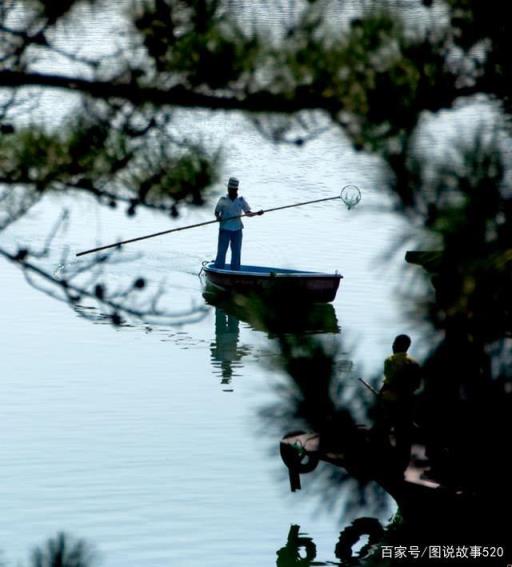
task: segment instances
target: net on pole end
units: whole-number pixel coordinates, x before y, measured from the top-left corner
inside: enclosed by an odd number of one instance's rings
[[[340,194],[340,198],[349,210],[354,207],[360,202],[361,198],[361,193],[358,187],[354,185],[347,185],[342,188]]]

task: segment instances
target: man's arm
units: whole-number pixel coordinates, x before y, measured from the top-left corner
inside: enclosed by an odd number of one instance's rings
[[[222,216],[222,205],[221,207],[222,201],[222,196],[218,201],[214,211],[214,214],[217,219],[217,220],[221,220]]]
[[[252,217],[257,215],[261,215],[263,214],[263,210],[258,211],[256,212],[252,212],[249,205],[246,200],[242,197],[241,196],[242,207],[244,211],[244,212],[248,217]]]

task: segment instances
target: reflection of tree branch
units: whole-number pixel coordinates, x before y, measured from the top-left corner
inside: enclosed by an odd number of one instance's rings
[[[99,68],[104,63],[107,61],[117,61],[123,53],[122,49],[117,49],[113,52],[105,55],[98,56],[97,59],[92,59],[72,53],[56,46],[48,41],[46,47],[48,51],[53,52],[69,60],[70,62],[82,64],[95,70]]]
[[[180,85],[167,88],[140,86],[136,82],[124,83],[112,83],[111,81],[89,80],[76,77],[32,72],[28,73],[6,70],[1,70],[0,75],[0,87],[8,87],[35,86],[62,89],[87,94],[95,98],[104,99],[119,98],[136,104],[151,103],[163,106],[177,106],[187,108],[198,108],[228,110],[241,110],[251,112],[279,112],[288,114],[307,109],[315,109],[331,111],[339,109],[339,97],[328,97],[309,92],[299,92],[294,96],[280,96],[264,90],[254,94],[246,94],[242,97],[204,94]]]
[[[67,274],[66,279],[59,279],[43,268],[28,260],[31,256],[36,258],[40,256],[21,248],[15,255],[0,248],[0,256],[21,267],[25,278],[30,285],[53,298],[79,308],[82,300],[90,300],[103,310],[107,309],[110,313],[108,317],[113,324],[120,325],[123,317],[130,317],[146,322],[175,324],[200,320],[205,314],[207,310],[203,307],[195,307],[179,312],[174,312],[158,307],[158,302],[165,291],[161,288],[144,302],[137,302],[131,298],[137,294],[142,293],[146,286],[144,278],[136,278],[131,286],[114,292],[108,291],[105,285],[99,281],[101,270],[91,273],[91,277],[85,286],[72,282],[77,274],[89,270],[94,265],[100,267],[97,260],[92,261],[86,268],[82,267],[78,269],[76,273]],[[75,310],[82,316],[90,319],[95,318],[87,312],[80,309]],[[105,255],[101,258],[100,263],[106,263],[110,257]]]
[[[367,441],[354,420],[361,418],[352,397],[346,396],[347,384],[338,374],[335,363],[336,351],[328,348],[315,337],[283,335],[278,337],[282,358],[282,367],[288,375],[287,380],[275,385],[276,401],[262,409],[260,414],[265,424],[265,431],[273,430],[280,436],[289,431],[305,429],[319,433],[323,450],[346,455],[346,469],[326,465],[320,466],[309,481],[320,487],[322,508],[333,508],[342,498],[346,509],[357,510],[367,507],[379,512],[387,509],[390,497],[371,480],[379,479],[383,472],[369,459]]]
[[[89,195],[92,195],[101,201],[102,199],[112,205],[118,202],[128,205],[130,208],[137,204],[140,204],[140,201],[132,196],[124,195],[110,191],[104,187],[97,187],[85,186],[78,182],[77,183],[65,182],[65,188],[78,192],[82,192]],[[149,201],[144,201],[144,208],[147,209],[171,214],[171,215],[175,217],[176,205],[173,199],[170,204],[147,202]]]
[[[124,51],[120,48],[111,53],[98,56],[94,59],[73,53],[59,47],[52,43],[47,37],[48,25],[45,24],[40,26],[38,30],[28,32],[23,30],[17,30],[4,25],[0,25],[0,32],[17,41],[18,49],[23,45],[25,49],[30,45],[35,46],[50,53],[54,53],[74,63],[78,63],[86,66],[94,70],[98,69],[102,63],[109,60],[116,61]],[[12,52],[7,51],[6,59],[12,56]],[[3,40],[9,41],[8,37]]]
[[[42,196],[41,194],[34,191],[25,191],[20,197],[20,189],[15,187],[9,187],[0,192],[0,202],[2,205],[2,209],[0,219],[0,232],[4,230],[9,226],[24,216],[25,216],[28,211],[39,202]]]
[[[6,98],[2,97],[3,99],[0,105],[0,121],[4,119],[7,115],[8,111],[13,108],[16,102],[16,94],[17,93],[13,92],[8,94]],[[1,133],[4,133],[3,129]]]
[[[52,228],[48,234],[41,250],[37,252],[33,250],[30,253],[31,256],[38,259],[46,257],[49,255],[51,245],[58,233],[64,226],[69,217],[69,211],[66,209],[64,209]]]
[[[140,200],[132,196],[119,194],[102,187],[89,185],[86,180],[76,181],[77,182],[68,181],[64,183],[59,183],[55,185],[55,189],[69,190],[93,196],[100,201],[104,201],[115,207],[118,202],[128,205],[131,210],[135,205],[142,204]],[[144,208],[155,211],[167,213],[174,217],[176,214],[176,205],[173,199],[170,204],[144,201]],[[9,186],[17,186],[21,185],[32,188],[33,191],[37,190],[38,182],[27,178],[20,179],[20,178],[13,179],[5,177],[0,177],[0,183]],[[0,224],[0,230],[22,217],[28,211],[28,207],[26,210],[21,210],[15,215],[10,215],[9,222],[5,224]],[[0,202],[7,198],[5,193],[0,196]],[[34,205],[40,198],[40,196],[34,200]]]
[[[31,567],[47,567],[59,565],[61,567],[90,567],[96,563],[98,557],[96,549],[89,541],[82,539],[78,539],[64,532],[59,532],[55,537],[47,540],[44,545],[40,545],[33,549],[31,559]]]
[[[332,123],[330,122],[323,125],[319,123],[318,113],[308,112],[310,113],[300,113],[292,116],[276,115],[265,116],[257,115],[251,119],[253,125],[262,137],[274,143],[301,146],[311,141],[316,139],[332,128]]]
[[[219,152],[210,155],[200,142],[186,139],[176,140],[168,131],[172,117],[165,110],[156,114],[127,105],[121,106],[115,103],[102,104],[96,101],[85,100],[81,110],[58,129],[51,132],[42,127],[31,128],[20,127],[10,136],[2,137],[0,145],[0,183],[8,187],[20,186],[35,193],[58,192],[80,192],[94,197],[100,204],[113,208],[126,205],[126,214],[133,217],[139,207],[164,213],[174,218],[178,215],[177,205],[178,201],[190,201],[194,204],[202,204],[203,193],[216,179],[215,167],[219,160]]]

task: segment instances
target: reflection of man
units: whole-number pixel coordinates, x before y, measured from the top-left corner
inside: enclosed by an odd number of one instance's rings
[[[242,235],[243,224],[240,218],[231,218],[238,217],[244,213],[248,216],[253,216],[257,214],[263,214],[263,210],[256,213],[252,213],[249,205],[243,197],[238,195],[239,180],[234,177],[230,177],[228,183],[228,194],[220,198],[215,208],[215,215],[219,221],[220,219],[217,255],[215,262],[215,268],[224,269],[227,250],[229,245],[231,248],[231,270],[240,270],[241,257]]]
[[[414,392],[419,388],[421,381],[421,372],[420,365],[413,359],[408,356],[407,352],[412,340],[406,335],[400,335],[395,338],[392,346],[393,354],[386,359],[384,365],[384,381],[380,391],[374,430],[378,437],[383,441],[388,441],[390,432],[394,433],[395,443],[397,454],[401,466],[404,470],[409,460],[412,441]]]
[[[226,313],[222,308],[215,307],[215,341],[211,345],[211,351],[212,359],[220,364],[222,375],[222,384],[230,384],[233,373],[233,362],[239,361],[245,353],[245,349],[238,349],[239,329],[239,320],[235,317]]]
[[[316,557],[316,546],[311,537],[301,536],[299,532],[301,526],[295,525],[291,525],[288,536],[286,546],[277,551],[277,556],[276,567],[307,567],[311,566],[313,561]],[[302,549],[305,557],[300,555]]]

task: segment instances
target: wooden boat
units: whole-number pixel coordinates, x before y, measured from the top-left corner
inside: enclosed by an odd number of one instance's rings
[[[215,268],[214,261],[203,265],[203,270],[209,283],[215,287],[224,291],[245,294],[269,295],[286,300],[298,300],[313,303],[327,303],[333,301],[336,295],[342,275],[336,273],[332,274],[271,267],[242,265],[240,270],[233,271],[228,263],[224,269]]]

